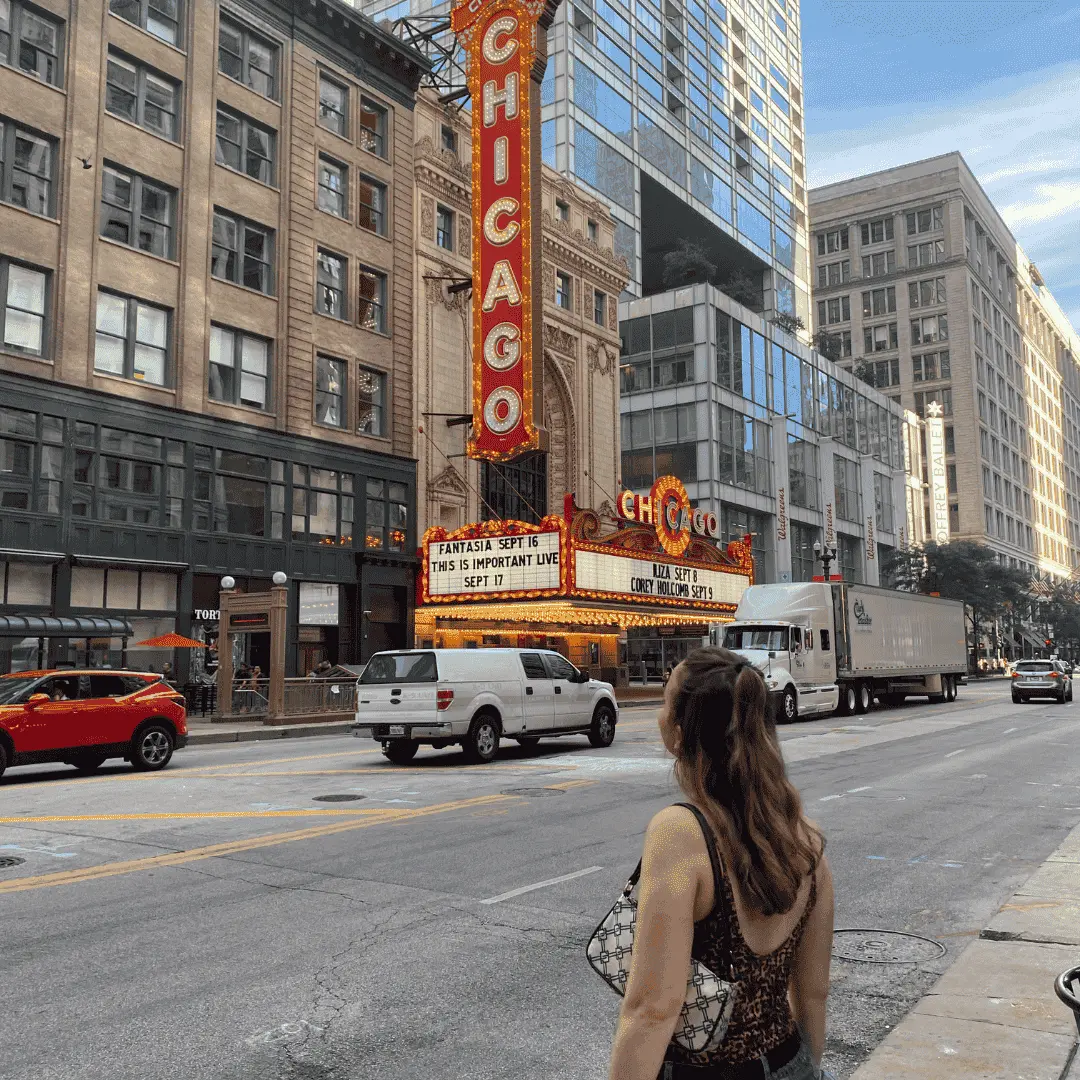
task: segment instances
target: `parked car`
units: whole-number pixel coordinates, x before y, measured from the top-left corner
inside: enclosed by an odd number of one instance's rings
[[[85,774],[95,771],[109,758],[123,758],[139,771],[157,771],[167,766],[175,749],[185,746],[188,736],[183,696],[162,680],[161,674],[96,669],[19,672],[0,677],[0,775],[8,766],[53,762],[66,762]]]
[[[1014,703],[1021,703],[1035,697],[1050,697],[1061,703],[1073,700],[1072,676],[1065,668],[1063,662],[1052,660],[1023,660],[1016,663],[1011,679],[1012,699]]]
[[[513,738],[524,747],[534,747],[542,737],[586,734],[594,747],[608,747],[613,741],[619,711],[611,684],[593,679],[556,652],[492,647],[488,649],[443,649],[387,652],[372,655],[360,679],[354,736],[381,740],[384,754],[395,764],[409,763],[422,743],[438,748],[459,743],[471,761],[490,762],[497,754],[502,736]]]

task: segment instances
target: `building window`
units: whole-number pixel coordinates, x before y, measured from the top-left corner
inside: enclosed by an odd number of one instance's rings
[[[818,266],[817,276],[819,289],[847,282],[850,278],[850,261],[846,259]]]
[[[851,522],[861,522],[861,488],[859,463],[836,455],[834,459],[834,480],[837,516]]]
[[[106,111],[127,119],[152,132],[174,141],[178,138],[179,84],[155,72],[144,65],[132,61],[110,49],[107,64]]]
[[[233,79],[243,83],[256,92],[272,100],[277,100],[277,73],[279,49],[277,45],[242,25],[222,15],[219,28],[218,59],[219,71]]]
[[[348,170],[347,166],[324,155],[320,155],[319,162],[317,199],[319,209],[342,218],[348,218]]]
[[[944,304],[946,300],[946,286],[944,277],[937,277],[909,283],[909,307],[916,308]]]
[[[387,109],[369,98],[362,96],[360,102],[360,122],[359,143],[361,148],[384,158],[386,157]]]
[[[562,221],[569,221],[569,204],[562,200],[556,198],[555,205],[557,218]]]
[[[407,489],[405,484],[390,482],[380,479],[368,479],[366,483],[365,547],[369,549],[397,551],[406,551],[407,533]],[[486,463],[481,464],[481,474]]]
[[[53,85],[60,85],[62,71],[60,63],[61,23],[24,5],[18,0],[0,0],[0,63],[8,64]]]
[[[571,279],[569,275],[560,271],[556,273],[555,296],[555,302],[557,306],[566,310],[571,309]]]
[[[357,184],[359,201],[358,226],[381,236],[386,236],[387,218],[387,191],[386,186],[366,176],[361,176]]]
[[[767,424],[722,405],[717,405],[717,431],[718,477],[721,482],[749,489],[762,494],[769,492],[771,484],[771,430]],[[665,435],[663,414],[676,412],[671,408],[655,410],[656,442],[688,444],[688,451],[694,455],[695,460],[690,479],[696,478],[696,446],[692,441],[696,436],[696,423],[695,406],[676,406],[680,410],[678,432],[673,431],[669,421]]]
[[[547,453],[528,453],[508,463],[481,462],[480,473],[481,506],[485,515],[506,520],[517,520],[537,524],[547,514]]]
[[[448,251],[454,251],[454,211],[438,204],[436,214],[436,241],[438,246]]]
[[[128,173],[111,166],[105,166],[103,174],[100,231],[102,236],[165,258],[173,258],[175,193],[163,185],[134,173]]]
[[[891,350],[898,348],[897,322],[870,327],[864,327],[864,352],[869,353]]]
[[[319,125],[335,133],[344,138],[348,138],[349,128],[348,118],[349,106],[349,90],[321,73],[319,85]]]
[[[218,325],[211,325],[209,391],[213,400],[265,410],[268,405],[269,364],[271,343],[267,339]]]
[[[810,582],[819,571],[812,545],[820,540],[820,530],[815,526],[791,522],[791,532],[792,580],[798,582]]]
[[[598,223],[592,219],[588,219],[587,224],[587,234],[590,241],[598,244],[599,240],[599,230]]]
[[[930,316],[917,319],[911,321],[911,345],[916,345],[938,341],[948,340],[948,322],[947,315]]]
[[[818,300],[818,319],[819,325],[830,325],[850,321],[850,297],[844,296],[826,300]]]
[[[891,250],[862,257],[863,278],[883,276],[894,272],[896,268],[895,253]]]
[[[593,294],[594,304],[593,317],[595,323],[600,326],[605,326],[607,319],[607,294],[595,289]]]
[[[359,274],[359,324],[362,328],[382,333],[387,333],[386,311],[387,295],[387,278],[384,273],[361,266]]]
[[[97,301],[95,360],[95,371],[162,386],[166,385],[168,361],[170,312],[165,309],[99,289]]]
[[[919,391],[914,394],[915,413],[922,418],[926,416],[926,406],[935,401],[941,405],[943,416],[953,416],[953,409],[951,387],[944,387],[929,391]],[[985,435],[984,429],[980,434]]]
[[[317,278],[315,300],[315,311],[336,319],[347,319],[346,295],[347,277],[347,259],[319,248],[317,256]]]
[[[944,240],[937,240],[908,247],[908,267],[912,268],[933,265],[944,261]]]
[[[861,241],[863,246],[880,243],[894,238],[894,220],[891,216],[861,224]]]
[[[0,509],[36,510],[46,513],[60,514],[61,479],[63,475],[63,422],[59,417],[42,416],[42,442],[58,445],[37,445],[38,416],[33,412],[0,407]],[[7,603],[37,603],[31,595],[13,596],[16,588],[12,575],[26,571],[25,565],[10,564],[8,571]],[[3,583],[3,565],[0,564],[0,587]],[[27,576],[22,576],[21,583],[27,583]],[[35,451],[37,455],[37,466],[35,470]],[[35,477],[37,490],[35,499]]]
[[[273,185],[276,133],[259,125],[242,114],[232,112],[219,105],[216,118],[216,159],[218,163],[247,175],[267,185]]]
[[[176,46],[179,42],[179,30],[181,14],[180,0],[109,0],[109,9],[112,13],[129,22],[144,29],[165,42]]]
[[[346,361],[319,354],[316,358],[316,376],[315,419],[318,424],[341,428],[346,426],[345,404],[346,374]]]
[[[0,295],[5,299],[0,315],[0,339],[5,350],[43,357],[46,351],[46,317],[49,276],[46,271],[0,259]]]
[[[452,127],[445,125],[441,125],[441,130],[440,134],[441,146],[443,150],[456,154],[458,150],[458,141],[457,134]]]
[[[951,378],[951,365],[950,354],[948,350],[935,353],[928,353],[912,357],[913,375],[913,382],[920,382]],[[985,400],[980,391],[980,404]],[[948,428],[950,434],[953,428]]]
[[[248,453],[195,445],[194,450],[194,494],[192,526],[195,530],[282,539],[285,508],[285,463]]]
[[[215,208],[213,222],[212,273],[214,277],[272,295],[274,290],[273,259],[274,231]]]
[[[849,241],[848,228],[844,228],[817,234],[817,248],[819,256],[849,250]]]
[[[344,545],[352,542],[353,522],[353,478],[351,474],[325,469],[294,464],[292,472],[293,501],[292,508],[292,535],[294,540],[304,540],[315,543]]]
[[[934,207],[907,213],[906,218],[907,234],[912,235],[941,230],[943,222],[943,207],[939,205]]]
[[[899,357],[880,361],[862,361],[854,367],[858,377],[871,386],[881,389],[900,385]]]
[[[862,312],[864,317],[885,315],[896,312],[896,295],[895,286],[867,291],[862,293]]]
[[[382,437],[387,435],[386,416],[386,398],[387,376],[384,372],[363,366],[358,368],[357,393],[357,429],[359,433]]]
[[[140,433],[76,422],[71,508],[74,516],[116,522],[177,527],[181,526],[185,476],[183,443]],[[73,607],[120,608],[159,605],[164,610],[175,609],[176,576],[150,573],[146,604],[139,604],[137,571],[108,570],[108,588],[103,590],[105,572],[98,568],[73,567],[71,597]]]
[[[54,142],[17,126],[9,120],[0,119],[0,200],[23,208],[38,215],[47,216],[52,215],[52,200],[54,153]]]

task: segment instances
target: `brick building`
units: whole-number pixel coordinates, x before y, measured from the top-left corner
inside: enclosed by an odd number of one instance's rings
[[[77,6],[65,0],[11,1],[0,47],[0,615],[116,614],[133,624],[134,640],[169,629],[198,637],[214,632],[220,577],[229,573],[243,589],[263,589],[279,569],[289,575],[288,674],[302,674],[321,658],[349,662],[410,638],[415,535],[415,466],[412,460],[414,103],[425,61],[351,8],[332,0],[303,4],[282,0],[97,0]],[[39,661],[120,662],[120,641],[54,638],[0,643],[0,669]],[[188,665],[190,655],[132,651],[127,662]],[[210,656],[195,652],[190,661],[198,670]]]

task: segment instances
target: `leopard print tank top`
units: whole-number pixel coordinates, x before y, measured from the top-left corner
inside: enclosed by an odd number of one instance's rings
[[[668,1056],[673,1061],[692,1065],[736,1064],[755,1059],[780,1044],[797,1030],[789,1005],[787,990],[795,954],[816,901],[816,872],[811,879],[811,885],[804,912],[785,942],[771,953],[762,956],[752,952],[742,937],[728,876],[717,853],[724,904],[716,903],[712,912],[695,926],[692,956],[719,974],[727,974],[726,962],[727,942],[731,941],[732,967],[737,988],[735,1004],[725,1039],[718,1049],[710,1053],[693,1054],[674,1043],[669,1047]],[[707,844],[715,853],[715,841],[710,830],[706,833]]]

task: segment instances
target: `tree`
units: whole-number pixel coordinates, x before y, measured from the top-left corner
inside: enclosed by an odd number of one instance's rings
[[[801,331],[805,330],[805,324],[802,318],[797,315],[785,312],[778,312],[772,320],[773,324],[777,326],[782,330],[790,334],[795,334]]]
[[[712,280],[717,271],[716,265],[710,260],[707,252],[702,245],[680,238],[676,247],[662,257],[662,279],[665,286],[669,288]]]
[[[839,335],[832,334],[823,329],[819,329],[812,337],[813,348],[823,356],[835,362],[841,360],[842,347]]]
[[[732,271],[725,281],[721,283],[720,288],[727,296],[739,303],[756,311],[761,309],[763,301],[760,278],[756,283],[750,275],[739,269]]]

